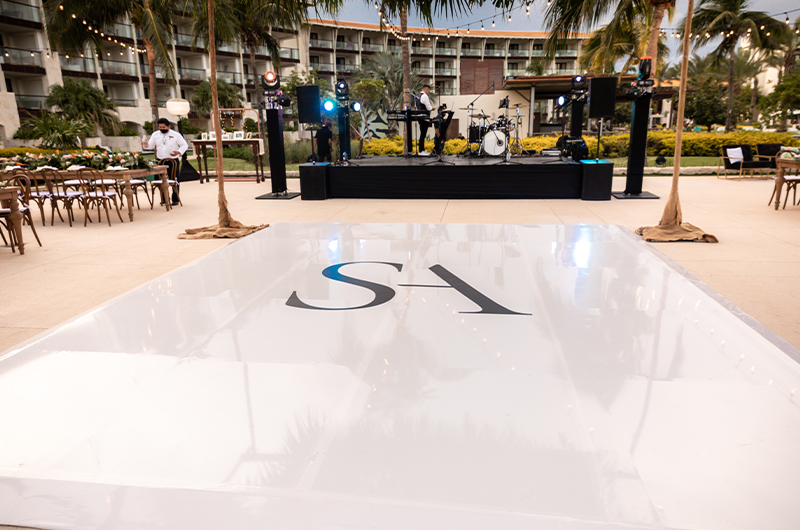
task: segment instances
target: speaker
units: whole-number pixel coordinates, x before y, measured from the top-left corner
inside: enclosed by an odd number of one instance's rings
[[[614,116],[618,78],[616,77],[597,77],[589,80],[588,103],[588,118],[609,118]]]
[[[315,164],[308,163],[299,165],[301,194],[301,200],[323,200],[327,199],[327,173],[328,163]]]
[[[321,123],[320,93],[320,87],[317,85],[296,86],[299,123]]]
[[[582,181],[581,200],[610,200],[613,178],[613,163],[605,160],[581,160],[580,162],[582,169]]]

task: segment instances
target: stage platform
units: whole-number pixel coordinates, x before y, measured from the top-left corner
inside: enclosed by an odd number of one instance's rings
[[[581,198],[582,188],[582,168],[580,164],[549,157],[520,157],[511,159],[512,165],[500,164],[503,158],[472,158],[450,155],[442,159],[454,165],[438,163],[436,157],[376,156],[353,160],[352,165],[326,165],[326,198],[423,199],[570,199]],[[310,164],[302,164],[300,168],[301,188],[309,170]]]
[[[615,529],[794,530],[800,517],[800,428],[798,352],[625,229],[612,226],[560,226],[278,223],[111,301],[0,356],[0,525],[61,529],[167,530],[338,529],[416,530]]]

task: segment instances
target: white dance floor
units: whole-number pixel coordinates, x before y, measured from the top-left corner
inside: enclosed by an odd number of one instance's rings
[[[515,529],[796,529],[800,523],[800,367],[794,350],[626,230],[611,226],[542,226],[378,224],[276,224],[114,300],[0,357],[0,524],[57,529],[179,530],[300,529],[460,530]]]

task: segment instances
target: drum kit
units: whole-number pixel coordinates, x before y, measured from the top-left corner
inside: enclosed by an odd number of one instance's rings
[[[499,109],[505,109],[505,113],[494,120],[482,111],[476,113],[473,105],[459,109],[468,111],[469,121],[467,144],[460,155],[477,156],[507,157],[514,155],[531,154],[522,147],[519,136],[522,126],[522,119],[526,116],[521,114],[520,104],[516,104],[515,116],[509,116],[509,97],[504,97],[500,102]]]

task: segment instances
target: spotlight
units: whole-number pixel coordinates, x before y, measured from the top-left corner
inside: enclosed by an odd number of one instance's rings
[[[574,93],[582,92],[586,92],[587,88],[587,82],[585,77],[581,75],[577,75],[572,78],[571,86]]]
[[[567,97],[564,95],[560,95],[557,99],[557,106],[559,107],[563,107],[566,105],[567,101]]]
[[[651,57],[642,57],[639,64],[638,75],[638,81],[645,81],[651,77]]]
[[[349,96],[349,88],[347,83],[343,80],[337,82],[335,86],[335,90],[336,98],[340,100],[346,100]]]
[[[273,95],[277,94],[277,93],[280,88],[280,77],[276,73],[272,71],[268,71],[262,76],[261,83],[262,87],[265,91],[269,92]]]
[[[335,105],[334,101],[328,99],[324,101],[323,106],[323,107],[326,112],[331,112],[335,109]]]
[[[362,104],[361,106],[360,102],[352,102],[350,106],[351,110],[355,112],[360,112],[361,108],[362,110]]]

